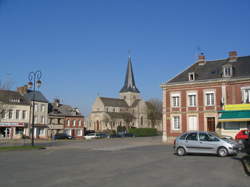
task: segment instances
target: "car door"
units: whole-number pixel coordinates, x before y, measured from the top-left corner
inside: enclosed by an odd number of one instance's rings
[[[199,144],[197,134],[197,132],[193,132],[189,134],[188,134],[186,138],[185,143],[184,142],[186,149],[186,151],[192,153],[196,153],[198,152],[199,154]]]
[[[204,132],[200,132],[198,138],[199,136],[199,142],[200,152],[205,153],[216,153],[217,151],[219,139],[212,135],[208,133]]]

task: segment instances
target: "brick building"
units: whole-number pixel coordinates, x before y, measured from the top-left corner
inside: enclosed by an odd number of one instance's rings
[[[53,103],[50,103],[49,108],[49,133],[51,137],[57,133],[59,133],[66,132],[67,134],[72,136],[76,138],[82,138],[84,134],[84,117],[80,112],[78,108],[74,108],[68,105],[62,104],[59,99],[55,99]]]
[[[171,140],[172,139],[184,132],[194,130],[209,131],[227,134],[229,134],[234,127],[232,123],[219,120],[219,114],[218,112],[223,110],[225,105],[230,105],[246,103],[250,102],[250,56],[237,57],[237,51],[229,52],[229,57],[225,59],[211,61],[207,61],[203,54],[199,55],[198,60],[192,65],[172,79],[161,85],[163,92],[163,141]],[[250,128],[250,124],[248,119],[242,120],[238,128],[239,129]]]

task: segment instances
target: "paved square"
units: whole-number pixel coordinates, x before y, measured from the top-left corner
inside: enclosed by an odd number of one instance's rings
[[[42,187],[62,186],[73,187],[80,186],[88,187],[103,186],[107,187],[134,186],[152,187],[159,186],[221,186],[244,186],[248,187],[250,183],[250,178],[245,175],[242,165],[238,159],[233,157],[221,158],[214,156],[194,155],[179,157],[173,154],[172,146],[160,144],[160,138],[130,138],[126,139],[101,140],[81,141],[72,141],[59,146],[51,147],[46,150],[24,151],[0,152],[0,186],[14,186],[25,187],[29,186]]]

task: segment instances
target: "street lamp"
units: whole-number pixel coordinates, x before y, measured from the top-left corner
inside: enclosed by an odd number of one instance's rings
[[[41,82],[40,78],[41,80],[42,75],[41,71],[37,71],[35,72],[30,72],[28,77],[29,81],[28,84],[28,88],[32,89],[33,90],[32,103],[32,140],[31,145],[34,146],[34,106],[35,94],[36,88],[39,88],[40,87],[42,82]]]

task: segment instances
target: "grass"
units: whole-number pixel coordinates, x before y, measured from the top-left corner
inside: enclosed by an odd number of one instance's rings
[[[26,145],[22,146],[6,146],[0,147],[0,151],[8,151],[23,150],[32,150],[43,149],[46,147],[42,146],[36,146],[38,145],[33,146],[29,145]]]

